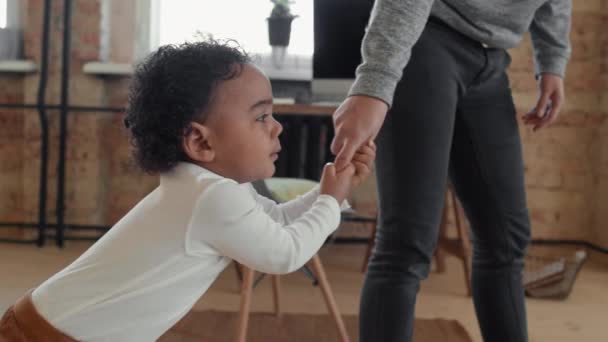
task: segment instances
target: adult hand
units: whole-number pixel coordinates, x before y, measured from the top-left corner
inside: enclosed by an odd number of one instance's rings
[[[542,74],[539,82],[540,94],[538,102],[534,108],[523,116],[523,120],[526,125],[533,125],[533,131],[540,129],[552,123],[557,117],[563,105],[565,98],[563,80],[561,77],[553,74]]]
[[[333,115],[335,135],[331,145],[331,152],[336,155],[335,166],[337,170],[341,170],[345,167],[350,164],[353,156],[359,147],[370,140],[374,140],[379,131],[386,116],[388,105],[380,99],[362,95],[356,95],[346,98],[336,110]]]

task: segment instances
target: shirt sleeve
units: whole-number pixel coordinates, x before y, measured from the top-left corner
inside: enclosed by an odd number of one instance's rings
[[[278,203],[264,196],[258,194],[252,186],[250,189],[255,199],[262,207],[267,214],[274,220],[282,224],[288,224],[292,222],[310,209],[319,196],[319,187],[318,185],[302,195],[297,196],[296,198],[286,202],[278,204]]]
[[[257,193],[253,186],[250,187],[252,193],[257,202],[263,207],[265,212],[274,220],[282,224],[288,224],[292,222],[303,214],[308,211],[320,195],[320,186],[316,185],[310,190],[304,194],[300,195],[289,201],[282,203],[278,203],[268,198]],[[340,210],[346,210],[351,208],[347,200],[344,200],[340,206]]]
[[[356,79],[348,95],[365,95],[379,98],[391,106],[396,86],[401,77],[405,66],[409,60],[413,46],[419,38],[429,17],[434,0],[376,0],[374,4],[362,43],[361,51],[362,57],[362,62],[356,70]]]
[[[549,0],[540,7],[535,13],[533,21],[530,27],[530,35],[534,49],[535,73],[537,76],[543,73],[549,73],[564,77],[567,65],[571,52],[571,47],[569,37],[571,25],[571,19],[572,5],[571,0]]]
[[[329,195],[318,195],[308,209],[287,224],[284,219],[277,221],[269,215],[247,187],[231,181],[220,181],[209,186],[197,200],[187,234],[187,253],[195,256],[205,252],[205,248],[197,249],[200,244],[210,247],[223,256],[228,257],[251,268],[265,273],[280,274],[292,272],[303,266],[320,248],[329,234],[337,228],[340,218],[340,209],[336,200]]]

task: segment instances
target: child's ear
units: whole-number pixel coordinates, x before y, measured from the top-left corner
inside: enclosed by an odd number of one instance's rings
[[[205,163],[213,161],[215,156],[215,152],[209,139],[211,133],[209,128],[196,122],[191,122],[190,127],[182,139],[182,147],[187,156],[192,160]]]

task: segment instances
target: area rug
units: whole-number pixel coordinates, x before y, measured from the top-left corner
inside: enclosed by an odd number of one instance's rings
[[[247,342],[285,341],[292,342],[332,342],[339,341],[335,326],[332,319],[328,315],[320,314],[300,314],[284,313],[279,319],[271,313],[252,313],[250,317]],[[237,322],[237,313],[220,311],[192,311],[179,322],[168,332],[159,339],[160,342],[186,342],[203,341],[216,342],[233,341]],[[461,324],[454,320],[436,319],[415,319],[414,342],[471,342],[471,338]],[[344,314],[343,318],[352,342],[358,341],[358,323],[357,316]]]

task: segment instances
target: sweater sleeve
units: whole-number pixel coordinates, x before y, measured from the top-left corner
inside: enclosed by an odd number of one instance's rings
[[[205,248],[198,250],[196,246],[204,245],[210,247],[223,256],[228,257],[251,268],[265,273],[280,274],[292,272],[303,266],[320,248],[329,234],[337,228],[340,218],[340,209],[336,200],[331,196],[319,195],[305,212],[289,223],[275,221],[256,200],[248,188],[231,181],[222,181],[210,185],[197,200],[188,229],[187,240],[187,253],[194,255],[205,252]]]
[[[530,34],[534,49],[535,73],[537,76],[543,73],[549,73],[564,77],[567,63],[571,53],[571,49],[569,37],[571,24],[571,15],[572,7],[571,0],[549,0],[540,7],[535,13],[533,21],[530,27]]]
[[[379,98],[391,106],[396,86],[410,57],[412,47],[419,38],[429,17],[433,0],[376,0],[374,4],[366,32],[363,39],[361,48],[362,60],[356,71],[356,79],[348,95],[365,95]]]

